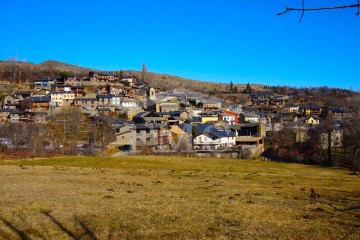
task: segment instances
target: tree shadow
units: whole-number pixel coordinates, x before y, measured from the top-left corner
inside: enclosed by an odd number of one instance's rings
[[[61,222],[57,218],[51,214],[51,211],[41,211],[40,213],[50,220],[52,224],[54,224],[60,231],[64,233],[69,237],[74,240],[90,239],[91,240],[98,240],[94,232],[91,228],[86,222],[85,220],[75,215],[74,216],[74,226],[79,227],[81,231],[75,232],[71,230]],[[37,239],[40,237],[38,236],[34,237],[34,236],[31,237],[32,233],[28,233],[20,228],[14,223],[0,216],[0,223],[2,222],[5,226],[11,230],[11,232],[8,232],[0,230],[0,239],[14,239],[14,234],[18,238],[22,240],[31,240],[33,237]],[[113,233],[111,229],[108,235],[108,239],[112,239]],[[40,238],[46,239],[44,236]],[[24,222],[26,220],[21,220]]]
[[[16,234],[21,240],[30,240],[30,237],[23,231],[18,228],[13,224],[7,220],[2,217],[0,217],[0,221],[2,221],[6,226],[12,230],[12,232]],[[5,238],[3,239],[9,239],[11,238],[10,235],[4,232],[0,232],[0,236],[3,237]]]

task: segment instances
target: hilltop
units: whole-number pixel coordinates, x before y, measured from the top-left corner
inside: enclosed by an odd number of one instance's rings
[[[36,64],[28,62],[0,61],[0,81],[7,81],[12,83],[21,81],[24,82],[31,82],[40,77],[57,77],[61,71],[67,71],[81,78],[88,75],[89,71],[102,72],[110,72],[102,70],[82,67],[71,64],[53,60],[46,60],[46,61]],[[189,89],[200,92],[213,93],[225,92],[229,90],[230,81],[223,81],[220,83],[209,82],[185,78],[168,74],[148,72],[146,77],[147,82],[154,87],[158,87],[163,90],[167,90],[180,87]],[[139,79],[141,79],[141,71],[133,70],[123,70],[125,75],[131,75],[135,76]],[[247,83],[242,84],[233,84],[240,92],[245,89]],[[251,87],[256,91],[263,89],[263,85],[252,84]],[[120,69],[114,69],[114,71],[120,71]]]

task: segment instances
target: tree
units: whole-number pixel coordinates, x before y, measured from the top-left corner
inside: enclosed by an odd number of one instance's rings
[[[13,150],[18,150],[26,148],[26,144],[28,143],[28,136],[29,132],[27,128],[27,125],[23,124],[18,124],[12,123],[7,126],[5,134],[6,138],[10,140],[12,145]]]
[[[148,73],[146,64],[143,64],[142,67],[141,80],[142,82],[146,82]]]
[[[289,12],[294,11],[301,11],[302,13],[302,14],[299,20],[299,23],[301,23],[303,17],[306,11],[313,11],[330,10],[340,9],[351,8],[358,8],[357,14],[355,15],[360,15],[360,4],[359,0],[357,2],[359,3],[355,4],[343,5],[333,6],[329,6],[313,8],[305,8],[305,0],[302,0],[302,8],[296,8],[285,6],[285,10],[282,12],[275,14],[278,16],[283,15]]]
[[[252,94],[252,90],[250,84],[248,83],[244,91],[243,92],[243,93],[248,94]]]
[[[352,160],[351,161],[352,166],[354,170],[359,170],[360,168],[360,107],[358,103],[354,101],[353,104],[354,104],[353,109],[352,115],[352,119],[344,124],[344,130],[343,145],[345,149],[349,154],[348,159]]]
[[[230,92],[233,93],[233,86],[234,88],[233,83],[231,80],[230,85]]]
[[[101,147],[102,151],[104,151],[105,147],[110,143],[116,140],[115,133],[111,125],[113,120],[109,117],[103,116],[98,116],[94,119],[92,131],[93,129],[94,142]]]
[[[122,70],[120,70],[119,75],[119,79],[122,80],[123,79],[124,71]]]
[[[38,156],[42,155],[46,153],[44,150],[46,146],[48,143],[44,137],[45,135],[46,137],[46,126],[42,125],[28,125],[32,127],[30,127],[29,135],[29,139],[28,146],[31,151]]]
[[[54,62],[50,60],[51,61],[47,61],[46,64],[46,65],[48,72],[48,73],[51,77],[53,75],[54,67]]]
[[[65,80],[69,77],[70,73],[71,72],[66,71],[62,71],[58,74],[63,78],[61,79]]]
[[[234,93],[238,93],[238,88],[236,86],[234,87],[232,92]]]
[[[80,140],[81,131],[83,127],[82,114],[80,110],[73,108],[69,107],[67,108],[63,108],[58,112],[50,116],[47,124],[48,138],[49,142],[52,143],[56,150],[61,145],[63,146],[62,150],[63,154],[76,154],[77,150],[77,141]]]

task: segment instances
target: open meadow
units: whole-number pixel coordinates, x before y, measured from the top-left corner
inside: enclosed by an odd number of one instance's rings
[[[117,158],[83,157],[72,157],[26,160],[0,161],[0,239],[360,239],[360,175],[348,170],[280,163],[229,159],[188,158],[168,156],[135,156]]]

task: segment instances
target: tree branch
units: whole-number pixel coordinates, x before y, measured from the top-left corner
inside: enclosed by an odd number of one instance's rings
[[[301,11],[302,13],[301,17],[300,18],[299,23],[301,22],[304,15],[305,11],[311,11],[330,10],[340,9],[353,8],[358,8],[357,14],[355,15],[360,15],[360,0],[357,0],[358,3],[357,4],[353,4],[336,6],[321,7],[315,8],[305,8],[305,0],[302,0],[302,8],[297,8],[287,7],[289,6],[285,5],[285,10],[282,12],[276,14],[276,16],[284,15],[285,14],[292,11]]]

